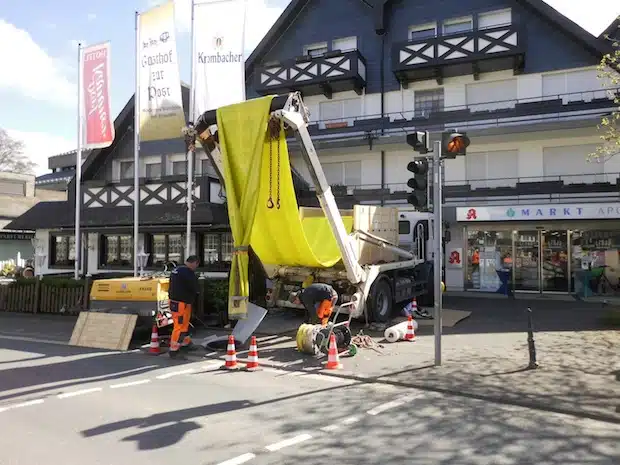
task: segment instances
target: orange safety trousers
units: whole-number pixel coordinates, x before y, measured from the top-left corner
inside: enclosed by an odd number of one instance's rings
[[[173,319],[173,329],[170,342],[170,351],[173,352],[178,351],[182,346],[186,346],[191,343],[191,339],[189,335],[189,328],[192,309],[192,305],[182,302],[170,300],[170,309]]]
[[[326,326],[332,313],[333,309],[333,302],[330,298],[330,300],[323,300],[319,305],[317,309],[317,316],[321,322],[321,326]]]

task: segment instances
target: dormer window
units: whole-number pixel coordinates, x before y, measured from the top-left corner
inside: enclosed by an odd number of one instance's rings
[[[467,16],[469,17],[464,17],[452,19],[444,21],[443,26],[443,34],[446,35],[456,34],[471,31],[473,28],[473,20],[471,16]]]
[[[499,10],[482,13],[478,15],[478,29],[486,29],[496,27],[507,26],[512,23],[511,9],[502,9],[504,10]]]
[[[328,45],[326,41],[321,43],[312,44],[304,47],[304,55],[313,57],[318,57],[323,55],[328,52]]]
[[[409,28],[409,39],[414,41],[428,39],[436,37],[437,33],[437,27],[436,23],[429,23],[425,24],[413,26]]]

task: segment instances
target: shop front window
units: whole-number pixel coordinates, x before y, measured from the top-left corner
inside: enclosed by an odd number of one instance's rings
[[[467,288],[491,292],[497,292],[502,287],[502,279],[506,279],[507,273],[511,270],[513,261],[512,252],[512,239],[510,231],[500,231],[468,230],[467,263]]]
[[[572,230],[570,235],[571,239],[571,264],[573,273],[582,271],[588,282],[587,283],[592,293],[602,295],[612,295],[620,292],[620,232],[613,230]]]
[[[76,254],[75,245],[75,237],[71,235],[51,235],[51,248],[50,265],[57,267],[74,267]]]

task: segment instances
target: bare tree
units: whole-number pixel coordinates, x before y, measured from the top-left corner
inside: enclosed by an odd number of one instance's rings
[[[604,161],[616,155],[620,154],[620,24],[618,30],[609,34],[606,34],[605,39],[612,43],[613,51],[603,56],[598,68],[598,78],[602,80],[605,87],[611,88],[610,93],[615,103],[618,107],[609,114],[602,117],[601,122],[598,126],[602,142],[597,148],[595,152],[588,156],[591,161]]]
[[[36,164],[23,153],[24,147],[23,142],[11,138],[5,130],[0,127],[0,172],[10,172],[24,174],[33,174]]]

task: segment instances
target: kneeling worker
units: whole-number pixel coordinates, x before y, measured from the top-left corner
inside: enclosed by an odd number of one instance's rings
[[[170,310],[173,317],[173,330],[170,342],[170,347],[169,354],[171,358],[175,358],[179,356],[179,349],[188,347],[191,343],[191,339],[189,335],[189,328],[193,304],[195,302],[199,292],[198,280],[195,271],[198,267],[199,261],[198,256],[192,255],[185,260],[185,265],[178,267],[171,272],[169,288]]]
[[[319,321],[322,326],[326,326],[332,313],[333,308],[337,301],[338,295],[332,286],[322,283],[313,283],[301,291],[291,293],[290,302],[297,304],[301,304],[305,307],[306,313],[305,322],[315,324]]]

